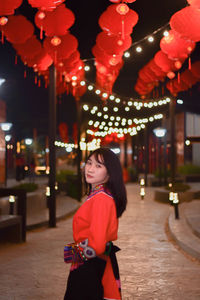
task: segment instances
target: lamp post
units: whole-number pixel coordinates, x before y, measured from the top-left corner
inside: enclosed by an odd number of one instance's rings
[[[161,127],[158,127],[153,130],[153,131],[156,136],[158,139],[158,145],[159,151],[158,149],[159,155],[159,163],[158,161],[159,165],[159,185],[163,184],[162,183],[162,179],[161,176],[162,176],[161,174],[162,170],[162,166],[161,151],[161,140],[166,134],[167,129],[166,131],[166,129]]]
[[[2,122],[1,124],[0,122],[0,126],[5,135],[5,186],[7,186],[7,162],[8,158],[7,147],[7,142],[9,142],[9,141],[11,137],[11,136],[7,134],[10,130],[11,129],[13,124],[8,122]],[[0,86],[1,84],[1,78],[0,80]]]
[[[175,182],[176,164],[176,153],[175,136],[175,107],[176,103],[175,99],[171,99],[170,102],[170,133],[171,153],[171,164],[170,162],[171,168],[171,182],[173,186]]]

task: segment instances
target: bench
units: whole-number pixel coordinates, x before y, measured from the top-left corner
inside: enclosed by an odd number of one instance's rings
[[[1,242],[5,242],[5,241],[17,243],[22,242],[22,217],[17,215],[0,215],[0,240]]]
[[[0,200],[4,199],[1,197],[6,197],[12,195],[16,197],[15,202],[10,202],[9,205],[9,214],[5,209],[0,215],[0,241],[23,242],[27,241],[26,240],[26,191],[21,189],[5,188],[0,188]]]

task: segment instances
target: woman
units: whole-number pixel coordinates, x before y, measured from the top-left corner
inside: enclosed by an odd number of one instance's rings
[[[118,224],[118,219],[124,211],[127,203],[126,190],[124,185],[121,166],[118,157],[108,148],[99,148],[90,154],[86,162],[84,173],[84,178],[86,186],[88,197],[84,204],[81,206],[74,216],[73,221],[73,235],[75,243],[66,245],[64,250],[64,259],[66,263],[72,263],[69,276],[64,300],[101,300],[105,299],[120,300],[121,296],[119,272],[115,252],[121,249],[113,245],[112,241],[117,240]]]

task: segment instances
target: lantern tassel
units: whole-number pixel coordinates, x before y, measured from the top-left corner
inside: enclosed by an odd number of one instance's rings
[[[177,76],[178,76],[177,80],[178,78],[178,84],[180,84],[180,73],[179,71]]]
[[[125,35],[124,24],[124,20],[122,18],[122,39],[124,40],[125,39]]]
[[[35,75],[35,84],[37,84],[37,75]]]
[[[188,62],[188,69],[191,70],[191,57],[189,57]]]
[[[1,43],[4,44],[4,31],[2,29],[1,34]]]
[[[27,76],[27,73],[25,68],[24,73],[24,78],[28,77]]]
[[[38,87],[41,87],[41,80],[39,78],[38,83]]]
[[[42,41],[43,37],[43,26],[41,26],[40,29],[40,38]]]

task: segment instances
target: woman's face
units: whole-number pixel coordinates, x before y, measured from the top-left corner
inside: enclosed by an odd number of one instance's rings
[[[107,170],[104,164],[102,157],[99,154],[98,159],[98,161],[96,160],[94,155],[92,155],[87,161],[85,167],[85,176],[86,182],[92,185],[92,187],[95,187],[96,185],[101,184],[107,182],[109,177],[108,174]]]

